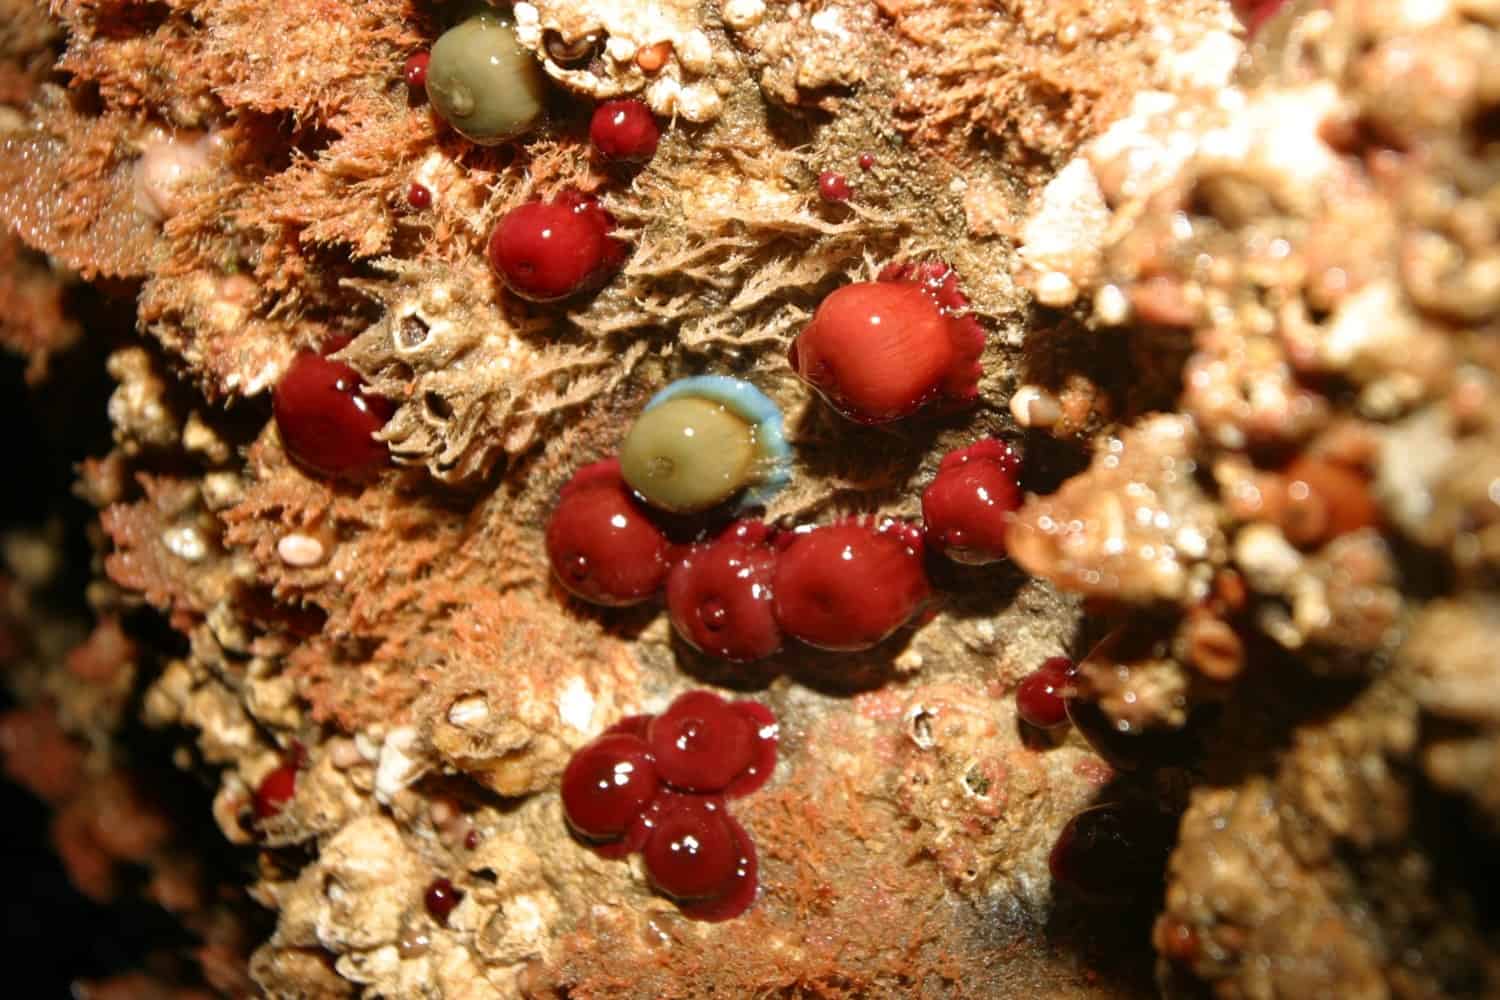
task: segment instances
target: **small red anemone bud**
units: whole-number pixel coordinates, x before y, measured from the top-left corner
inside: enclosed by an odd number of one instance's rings
[[[1004,559],[1008,515],[1020,507],[1023,497],[1016,476],[1020,457],[1005,443],[991,439],[949,453],[940,464],[938,473],[922,496],[922,507],[928,540],[954,561],[976,565]]]
[[[911,619],[931,593],[923,562],[920,541],[903,526],[892,524],[878,527],[857,519],[793,534],[783,544],[772,584],[777,618],[785,632],[812,646],[835,651],[857,651],[875,646]]]
[[[774,614],[771,585],[776,561],[776,551],[766,540],[770,530],[760,522],[742,521],[732,526],[713,541],[692,546],[673,567],[667,580],[667,602],[673,627],[684,640],[701,651],[738,663],[767,657],[781,648],[782,635]]]
[[[425,87],[430,59],[430,53],[423,51],[412,55],[406,61],[403,68],[403,77],[408,87],[415,91],[423,91]]]
[[[820,196],[825,200],[831,202],[843,202],[849,200],[853,192],[845,176],[839,173],[831,171],[825,171],[818,177],[818,187]]]
[[[283,446],[294,461],[312,472],[329,477],[358,477],[387,463],[389,455],[385,444],[372,436],[382,428],[395,409],[389,400],[362,392],[360,375],[349,365],[304,350],[297,355],[273,392],[273,414]]]
[[[640,737],[620,733],[607,733],[574,753],[563,773],[561,791],[565,815],[572,828],[587,839],[605,841],[625,837],[658,793],[659,780],[649,747]]]
[[[444,878],[439,878],[430,883],[424,894],[424,905],[435,921],[445,926],[449,916],[463,898],[463,893],[455,887],[451,880]]]
[[[253,807],[256,818],[264,820],[278,814],[294,796],[298,769],[295,761],[287,760],[266,774],[256,788],[253,798]]]
[[[565,588],[585,601],[608,606],[626,606],[647,600],[664,584],[669,568],[670,542],[623,483],[618,460],[612,458],[581,468],[563,489],[546,531],[546,548],[555,575]]]
[[[592,197],[568,190],[551,201],[532,201],[511,210],[497,224],[488,243],[488,258],[491,268],[515,294],[536,301],[552,301],[600,286],[620,265],[625,258],[626,246],[611,236],[614,220]]]
[[[945,265],[903,266],[886,269],[880,281],[851,284],[834,291],[819,305],[810,324],[795,339],[788,357],[794,371],[845,417],[866,424],[882,423],[908,416],[940,396],[953,404],[968,404],[976,398],[984,336],[975,319],[963,312],[967,303],[957,289],[955,275]]]
[[[1022,720],[1038,728],[1049,729],[1065,724],[1068,720],[1066,701],[1072,685],[1074,668],[1071,660],[1065,657],[1054,657],[1047,660],[1035,671],[1022,680],[1016,691],[1017,711]]]
[[[596,108],[590,122],[590,139],[596,150],[607,160],[638,162],[650,159],[656,151],[660,137],[660,129],[652,112],[644,102],[633,99],[618,99],[605,102]]]

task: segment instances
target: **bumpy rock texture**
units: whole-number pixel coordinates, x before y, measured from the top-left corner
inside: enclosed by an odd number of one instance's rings
[[[182,983],[127,975],[90,987],[92,996],[525,997],[1479,996],[1500,993],[1500,918],[1491,899],[1500,812],[1500,154],[1500,10],[1487,1],[1290,3],[1248,35],[1221,0],[1039,3],[959,0],[531,0],[509,14],[556,88],[547,122],[519,143],[481,149],[453,134],[401,80],[402,63],[453,21],[460,0],[321,4],[0,0],[0,344],[22,356],[38,398],[65,396],[113,433],[78,469],[75,492],[96,509],[87,618],[57,612],[66,544],[52,527],[6,536],[0,640],[19,708],[0,718],[5,773],[56,807],[55,846],[80,890],[106,900],[147,872],[146,890],[201,942]],[[864,512],[914,518],[942,454],[990,436],[1024,451],[1028,500],[1008,529],[1013,563],[974,568],[930,562],[943,602],[914,628],[854,657],[789,648],[756,668],[729,668],[674,642],[661,609],[589,610],[550,582],[541,535],[559,489],[575,468],[613,453],[632,414],[669,379],[706,371],[747,377],[784,407],[798,474],[767,515],[808,524]],[[616,721],[708,683],[747,691],[777,713],[782,758],[772,782],[735,812],[760,848],[761,898],[743,918],[690,923],[629,864],[601,859],[567,834],[557,790],[569,754]],[[988,333],[979,405],[872,430],[835,417],[790,372],[784,351],[826,293],[896,260],[949,262]],[[545,307],[511,297],[484,267],[484,240],[506,209],[574,187],[601,196],[632,255],[599,293]],[[269,391],[298,350],[329,345],[397,410],[381,433],[394,464],[366,482],[321,482],[291,464],[270,418]],[[1048,874],[1048,851],[1070,815],[1099,801],[1157,813],[1175,833],[1165,874],[1123,903],[1091,902]],[[585,141],[594,100],[638,95],[662,118],[663,142],[651,163],[627,173],[598,163]],[[1042,734],[1017,721],[1015,684],[1057,654],[1079,661],[1072,727]],[[146,751],[166,746],[173,766],[212,786],[206,817],[155,796]],[[294,795],[258,821],[255,789],[279,767],[296,769]],[[439,877],[462,895],[441,921],[422,902]],[[822,171],[850,179],[847,203],[818,197]]]

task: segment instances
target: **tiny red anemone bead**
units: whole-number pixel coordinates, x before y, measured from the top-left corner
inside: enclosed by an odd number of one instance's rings
[[[640,162],[650,159],[654,154],[660,141],[660,129],[652,112],[644,102],[633,99],[617,99],[600,104],[592,115],[590,126],[590,138],[593,145],[604,159],[617,161]]]
[[[900,525],[875,526],[862,521],[848,521],[793,534],[781,552],[772,584],[777,618],[786,633],[812,646],[835,651],[857,651],[875,646],[911,619],[930,595],[930,585],[924,568],[920,543]]]
[[[1020,457],[1007,445],[997,440],[985,440],[967,448],[956,450],[945,456],[933,481],[923,493],[922,506],[928,541],[954,561],[974,565],[995,562],[1005,557],[1008,515],[1020,507],[1023,497],[1016,475]]]
[[[627,606],[647,600],[664,584],[669,568],[670,542],[623,483],[617,459],[609,459],[581,468],[563,489],[546,531],[546,547],[553,572],[561,584],[573,594],[592,603],[609,606]]]
[[[756,731],[750,720],[734,710],[730,703],[709,691],[691,691],[680,696],[648,725],[647,740],[662,780],[679,789],[696,792],[722,792],[753,763],[756,752]]]
[[[651,829],[642,850],[648,876],[661,891],[679,900],[699,900],[716,898],[724,894],[733,882],[739,857],[738,844],[722,801],[713,796],[665,795],[659,799],[651,820]]]
[[[430,883],[424,893],[424,905],[435,921],[446,926],[448,918],[461,901],[464,894],[454,886],[453,882],[446,878],[439,878]]]
[[[552,301],[600,286],[624,261],[625,245],[612,237],[613,219],[592,197],[569,190],[551,201],[532,201],[511,210],[497,224],[488,243],[488,259],[492,269],[515,294],[536,301]]]
[[[1017,712],[1023,721],[1042,729],[1055,728],[1068,722],[1066,702],[1073,678],[1073,662],[1065,657],[1055,657],[1047,660],[1036,670],[1021,681],[1016,690]]]
[[[304,350],[297,355],[273,392],[273,413],[281,440],[290,458],[309,471],[329,477],[356,477],[384,465],[390,456],[384,443],[374,438],[395,410],[390,400],[361,391],[361,377],[351,366]]]
[[[984,335],[974,318],[960,313],[965,303],[950,269],[936,264],[936,273],[925,267],[899,266],[887,269],[880,281],[850,284],[834,291],[822,301],[808,326],[796,337],[788,356],[793,370],[846,418],[873,425],[906,417],[940,396],[956,406],[976,399]]]
[[[703,652],[736,662],[746,662],[769,656],[781,647],[782,635],[774,614],[771,586],[777,551],[766,540],[769,530],[760,522],[744,521],[731,526],[715,540],[692,546],[672,568],[667,581],[667,602],[672,624],[684,641]]]
[[[820,196],[826,201],[833,202],[846,202],[852,195],[852,188],[843,174],[832,171],[825,171],[818,177],[818,187]]]
[[[423,51],[412,55],[406,61],[403,68],[403,77],[408,87],[415,91],[421,91],[425,88],[430,58],[430,53]]]
[[[253,807],[256,818],[262,820],[277,815],[294,796],[298,770],[296,762],[288,760],[279,765],[264,776],[255,791],[253,798]]]
[[[604,735],[577,751],[570,760],[563,774],[561,792],[564,811],[569,823],[581,836],[593,840],[613,840],[624,837],[658,793],[659,781],[650,748],[637,736],[615,733]]]

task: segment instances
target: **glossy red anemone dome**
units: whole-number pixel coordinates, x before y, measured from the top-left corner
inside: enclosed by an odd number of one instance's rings
[[[509,211],[497,224],[488,243],[488,259],[492,269],[515,294],[537,301],[551,301],[598,287],[607,280],[625,259],[625,245],[612,237],[613,220],[594,198],[575,191],[566,191],[551,201],[532,201]]]
[[[633,496],[621,477],[618,459],[611,458],[580,469],[563,489],[546,531],[546,547],[555,577],[573,594],[592,603],[609,606],[626,606],[647,600],[664,584],[669,568],[670,545],[665,535]]]
[[[769,711],[755,702],[728,702],[710,691],[696,691],[683,694],[649,724],[646,737],[661,780],[682,791],[744,795],[763,784],[774,766],[776,735],[774,720]]]
[[[776,549],[768,542],[769,529],[759,522],[743,521],[733,525],[713,541],[691,546],[672,568],[667,583],[667,602],[672,624],[679,635],[697,650],[732,661],[745,662],[767,657],[781,648],[782,634],[774,614],[771,585],[776,562]]]
[[[430,52],[423,51],[414,54],[407,59],[403,67],[403,77],[407,85],[414,91],[421,91],[425,88],[428,70],[430,63]]]
[[[877,526],[862,520],[853,520],[795,533],[784,541],[773,580],[774,603],[778,620],[786,633],[810,645],[833,651],[855,651],[869,648],[881,642],[912,618],[932,592],[923,564],[921,540],[910,526],[897,524]]]
[[[1020,462],[1019,456],[1006,443],[990,439],[945,455],[933,481],[924,492],[922,502],[927,541],[955,561],[968,564],[984,564],[1005,558],[1008,515],[1020,507],[1023,497],[1016,475]]]
[[[659,890],[678,901],[685,915],[699,920],[714,921],[729,919],[742,913],[754,900],[757,881],[757,862],[753,843],[717,797],[665,794],[656,801],[648,821],[651,830],[641,851],[649,879]]]
[[[637,736],[620,733],[607,733],[576,752],[569,761],[562,778],[561,795],[565,814],[571,827],[585,838],[600,841],[623,839],[658,793],[660,785],[650,748]]]
[[[852,195],[852,189],[844,175],[833,171],[825,171],[819,175],[818,186],[820,197],[827,201],[834,202],[841,202],[848,201]]]
[[[392,402],[361,390],[361,376],[349,365],[306,351],[298,353],[273,392],[273,414],[283,446],[295,463],[319,475],[331,477],[357,477],[386,464],[389,454],[385,444],[372,436],[383,427],[394,411]]]
[[[1065,657],[1054,657],[1047,660],[1035,671],[1022,680],[1016,691],[1017,714],[1026,722],[1039,728],[1050,729],[1068,723],[1067,698],[1073,680],[1074,666],[1071,660]]]
[[[878,281],[855,283],[836,290],[822,301],[809,325],[796,337],[788,356],[794,371],[846,418],[870,425],[907,417],[928,403],[941,398],[953,405],[970,404],[977,396],[984,333],[967,311],[967,302],[957,288],[955,273],[942,264],[888,266]]]
[[[638,162],[650,159],[657,149],[660,137],[660,129],[652,112],[643,101],[632,99],[617,99],[600,104],[592,115],[590,126],[590,140],[603,158],[610,160]]]
[[[463,893],[455,887],[452,881],[446,878],[439,878],[430,883],[424,893],[424,904],[429,913],[439,924],[446,925],[449,916],[463,898]]]

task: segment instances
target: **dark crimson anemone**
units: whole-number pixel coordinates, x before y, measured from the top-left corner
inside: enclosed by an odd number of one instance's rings
[[[660,137],[660,129],[653,114],[644,102],[633,99],[618,99],[605,102],[596,108],[590,122],[590,140],[603,158],[616,161],[640,162],[651,159],[657,149]]]
[[[447,924],[448,918],[463,898],[463,893],[455,887],[451,880],[444,878],[439,878],[430,883],[424,893],[424,905],[435,921],[443,925]]]
[[[932,592],[923,564],[921,535],[913,526],[892,522],[880,526],[858,519],[789,534],[777,542],[782,546],[772,584],[777,619],[786,633],[814,647],[837,651],[857,651],[877,645],[912,618]]]
[[[360,375],[348,365],[306,350],[298,353],[273,392],[273,414],[283,446],[295,463],[321,476],[357,478],[384,465],[390,456],[384,443],[373,437],[385,424],[395,409],[389,400],[362,392]]]
[[[883,270],[878,281],[846,285],[827,296],[793,344],[788,357],[793,370],[846,418],[869,425],[907,417],[928,403],[941,399],[952,405],[969,405],[977,396],[985,334],[968,310],[953,270],[940,262],[918,265],[892,265]]]
[[[1073,682],[1074,666],[1071,660],[1065,657],[1054,657],[1048,659],[1035,671],[1022,680],[1016,691],[1017,711],[1023,721],[1042,729],[1052,729],[1068,722],[1067,699]]]
[[[704,793],[724,793],[732,797],[747,794],[764,784],[774,767],[777,733],[773,715],[763,706],[753,701],[728,702],[709,691],[696,691],[683,694],[647,726],[647,740],[661,779],[679,790]]]
[[[632,495],[622,479],[618,459],[609,459],[581,468],[563,489],[546,531],[546,548],[555,575],[565,588],[585,601],[608,606],[626,606],[648,600],[664,583],[668,572],[670,545],[667,538]]]
[[[1062,829],[1049,855],[1049,871],[1056,884],[1084,900],[1097,903],[1124,903],[1136,901],[1160,905],[1166,859],[1175,834],[1175,822],[1150,806],[1112,803],[1090,807],[1072,817]]]
[[[614,220],[593,198],[576,191],[565,191],[553,200],[529,202],[509,211],[497,224],[488,243],[488,259],[492,269],[515,294],[536,301],[552,301],[598,287],[607,280],[625,259],[626,245],[611,236]]]
[[[586,839],[601,842],[620,841],[621,855],[637,848],[644,831],[638,827],[638,820],[657,795],[660,787],[657,771],[650,749],[638,735],[610,731],[576,752],[569,761],[562,778],[561,793],[564,811],[570,826]]]
[[[692,546],[671,569],[667,582],[667,603],[673,627],[687,643],[706,653],[736,662],[746,662],[769,656],[781,647],[782,635],[774,614],[771,585],[776,563],[776,549],[767,541],[771,530],[759,522],[743,521],[733,525],[713,541]]]
[[[722,800],[714,796],[679,795],[667,793],[656,800],[647,821],[650,831],[641,852],[648,876],[657,888],[677,901],[686,916],[707,921],[721,921],[739,915],[753,902],[757,883],[757,860],[753,843],[740,825],[729,815]]]
[[[922,505],[927,541],[955,561],[975,565],[998,561],[1006,556],[1007,515],[1020,507],[1023,497],[1016,475],[1020,464],[1019,455],[1005,443],[991,439],[949,453],[941,461],[937,475],[922,496]]]

